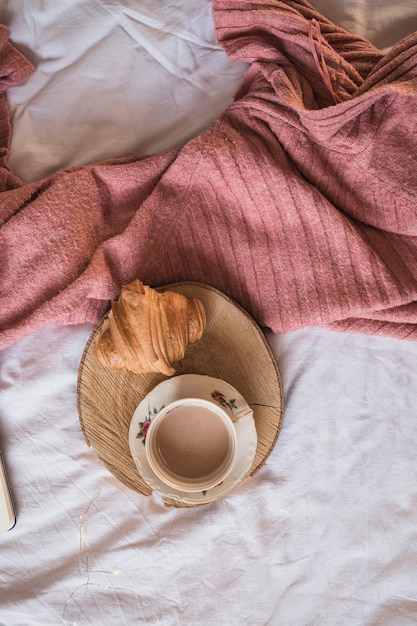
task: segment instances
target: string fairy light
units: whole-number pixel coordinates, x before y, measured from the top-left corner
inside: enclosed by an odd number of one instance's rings
[[[86,580],[75,588],[71,593],[65,603],[62,616],[64,626],[78,626],[82,617],[88,593],[91,588],[95,588],[105,592],[126,593],[130,594],[136,603],[141,603],[140,597],[132,589],[95,582],[91,579],[91,574],[110,574],[117,577],[122,571],[118,568],[111,570],[90,570],[90,555],[86,547],[85,526],[91,508],[101,494],[100,489],[90,502],[84,513],[80,515],[79,522],[79,544],[78,567],[81,575],[85,576]],[[78,611],[76,617],[71,622],[67,621],[67,613],[71,604],[75,604],[75,595],[82,589],[83,591],[81,601],[78,606]]]

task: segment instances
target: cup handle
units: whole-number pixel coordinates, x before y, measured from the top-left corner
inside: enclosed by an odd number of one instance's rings
[[[247,407],[230,416],[232,421],[235,423],[245,416],[253,413],[252,409],[249,407]]]

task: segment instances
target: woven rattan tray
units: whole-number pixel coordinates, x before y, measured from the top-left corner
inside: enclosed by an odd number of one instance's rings
[[[181,362],[174,365],[178,374],[203,374],[224,380],[239,390],[253,410],[258,440],[255,458],[247,476],[253,476],[265,462],[276,442],[282,424],[283,414],[283,392],[279,369],[262,331],[251,317],[239,306],[224,294],[209,286],[193,282],[183,282],[164,286],[161,291],[170,289],[181,293],[190,298],[197,297],[203,302],[207,316],[207,325],[202,338],[198,343],[188,346],[185,357]],[[112,474],[128,487],[146,496],[151,494],[152,490],[139,474],[130,452],[129,443],[129,429],[134,411],[143,398],[166,377],[160,374],[135,374],[124,370],[114,371],[103,367],[94,356],[92,349],[103,320],[94,329],[84,350],[79,368],[77,393],[79,419],[85,439]],[[187,507],[191,505],[169,498],[163,498],[167,506]]]

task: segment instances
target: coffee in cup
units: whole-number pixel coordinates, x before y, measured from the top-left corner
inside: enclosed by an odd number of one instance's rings
[[[191,492],[204,491],[215,486],[224,480],[230,472],[236,460],[238,449],[238,442],[236,430],[233,421],[223,408],[207,400],[195,398],[186,398],[171,403],[162,409],[153,419],[146,436],[146,457],[153,471],[163,482],[179,490]]]

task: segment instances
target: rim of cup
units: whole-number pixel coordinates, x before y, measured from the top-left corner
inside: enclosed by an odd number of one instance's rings
[[[158,478],[166,484],[178,490],[190,492],[206,491],[216,486],[225,480],[232,470],[235,464],[238,453],[238,441],[236,428],[229,414],[220,406],[211,401],[194,397],[188,397],[173,401],[164,407],[156,414],[151,423],[147,432],[145,448],[148,462],[151,468]],[[154,440],[157,434],[159,426],[165,417],[172,411],[185,405],[204,408],[214,413],[221,418],[228,431],[229,439],[229,452],[224,462],[220,465],[218,470],[213,472],[207,476],[199,478],[190,478],[182,477],[169,470],[163,463],[159,463],[154,447]]]

